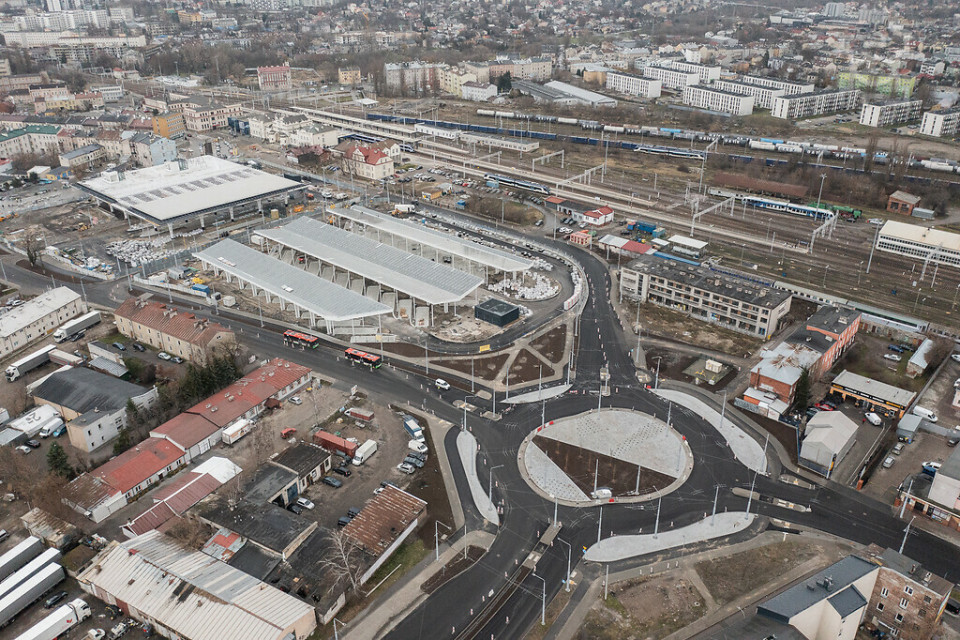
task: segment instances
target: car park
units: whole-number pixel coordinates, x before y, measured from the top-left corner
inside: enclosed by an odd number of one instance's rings
[[[301,496],[297,500],[297,504],[301,507],[305,509],[312,510],[315,508],[315,504],[307,498]]]
[[[325,476],[322,481],[325,484],[334,488],[339,488],[343,486],[342,481],[338,479],[331,476]]]
[[[417,470],[412,465],[405,463],[400,463],[396,468],[403,473],[408,474],[412,474]]]

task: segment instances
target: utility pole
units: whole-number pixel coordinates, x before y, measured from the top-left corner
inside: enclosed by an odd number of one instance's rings
[[[599,509],[598,528],[597,543],[599,543],[601,539],[602,523],[602,504]]]
[[[902,554],[903,553],[906,541],[909,534],[910,528],[916,516],[913,516],[907,526],[904,532],[904,536],[901,545],[899,549],[899,553]]]

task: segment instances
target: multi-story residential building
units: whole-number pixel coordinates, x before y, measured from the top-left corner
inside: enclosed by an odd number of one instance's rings
[[[718,66],[710,66],[690,62],[674,60],[664,61],[664,66],[668,66],[676,70],[688,73],[696,73],[698,76],[698,84],[709,84],[719,79],[721,68]]]
[[[59,154],[59,159],[61,166],[68,167],[76,174],[100,163],[104,161],[106,157],[106,152],[103,146],[99,144],[89,144],[74,150]]]
[[[399,63],[386,63],[384,67],[386,88],[390,91],[409,93],[427,93],[439,90],[439,70],[443,65],[432,63],[425,63],[418,61]]]
[[[353,86],[361,84],[362,79],[360,69],[357,67],[338,68],[338,81],[340,85]]]
[[[34,110],[36,114],[51,113],[59,113],[67,111],[89,111],[95,109],[102,109],[104,105],[104,98],[99,92],[85,92],[84,93],[56,95],[43,98],[37,98],[34,103]]]
[[[739,116],[752,115],[755,98],[751,95],[743,95],[715,89],[702,85],[690,85],[683,90],[683,103],[692,106],[707,110],[728,113]]]
[[[890,75],[874,74],[866,72],[848,71],[843,71],[838,73],[838,89],[859,89],[865,93],[877,94],[906,99],[912,95],[916,87],[916,76],[910,75]]]
[[[178,155],[176,143],[169,139],[164,137],[145,132],[138,132],[129,138],[132,153],[138,165],[142,167],[157,166],[177,159]]]
[[[648,65],[643,67],[643,73],[644,77],[661,81],[662,88],[677,91],[682,91],[687,87],[699,83],[699,73],[681,71],[670,67],[655,65]]]
[[[250,136],[258,139],[283,145],[291,144],[290,139],[294,132],[309,125],[311,121],[305,116],[301,114],[291,114],[287,115],[258,113],[249,116]]]
[[[956,135],[960,127],[960,108],[953,108],[936,111],[929,111],[924,113],[920,128],[920,133],[924,135],[939,137],[948,137]]]
[[[341,168],[345,173],[374,181],[385,179],[394,174],[394,162],[390,155],[381,149],[348,141],[336,146],[335,150],[341,157]]]
[[[0,58],[0,77],[7,78],[12,76],[12,72],[10,63],[9,59],[5,58]]]
[[[862,96],[859,89],[839,90],[781,96],[773,98],[771,108],[771,115],[776,118],[795,119],[853,110],[858,107]]]
[[[920,66],[919,74],[933,77],[937,77],[943,75],[946,66],[944,61],[939,59],[929,59],[923,61]]]
[[[231,349],[235,342],[235,335],[230,329],[163,303],[150,301],[148,295],[127,299],[115,312],[115,323],[120,333],[133,339],[200,365],[205,365],[218,349]]]
[[[552,59],[548,57],[517,59],[499,57],[489,64],[489,77],[496,78],[509,72],[511,77],[523,80],[544,81],[549,80],[552,75]]]
[[[475,74],[453,67],[441,67],[438,73],[440,86],[440,90],[444,92],[458,97],[462,97],[463,90],[462,89],[463,85],[468,82],[476,82],[477,79]]]
[[[846,8],[845,3],[837,2],[826,2],[822,11],[822,15],[829,18],[837,18],[841,17],[845,14]]]
[[[167,111],[153,117],[153,133],[168,139],[175,140],[186,136],[186,123],[183,113]]]
[[[102,95],[104,101],[109,102],[114,102],[122,100],[124,96],[124,91],[122,85],[104,85],[100,86],[92,87],[89,89]]]
[[[922,112],[923,100],[894,100],[885,102],[865,102],[862,108],[859,121],[861,125],[871,127],[883,127],[919,119]]]
[[[462,97],[465,100],[480,102],[485,102],[497,96],[498,91],[496,86],[488,83],[484,83],[469,81],[461,85]]]
[[[619,71],[607,70],[606,75],[605,87],[608,89],[629,95],[637,96],[649,99],[660,97],[661,93],[662,83],[660,80]]]
[[[468,62],[470,61],[462,63],[462,66],[466,72],[473,73],[476,77],[476,81],[482,83],[486,83],[490,82],[490,68],[492,63],[488,61],[474,62]]]
[[[774,89],[782,89],[785,96],[788,96],[811,93],[816,89],[814,83],[802,83],[792,82],[764,76],[758,76],[744,75],[740,79],[743,83],[766,87]]]
[[[339,130],[332,128],[325,128],[317,124],[311,123],[292,132],[288,139],[288,145],[295,147],[324,147],[329,148],[337,145],[339,138]]]
[[[36,74],[20,74],[16,75],[9,75],[0,77],[0,93],[8,93],[18,90],[27,90],[30,86],[40,84],[44,82],[43,76]],[[9,67],[9,62],[7,59],[7,64]]]
[[[292,89],[292,73],[288,63],[283,65],[277,66],[257,67],[257,73],[259,88],[264,91],[282,91]]]
[[[775,332],[781,320],[789,311],[792,297],[789,292],[747,282],[702,268],[658,259],[647,256],[642,256],[621,269],[620,285],[622,294],[639,300],[671,308],[696,318],[744,333],[765,337]]]
[[[876,241],[876,249],[882,251],[956,267],[960,266],[960,234],[889,220],[881,228]]]
[[[717,80],[712,86],[716,89],[740,95],[749,95],[755,98],[755,106],[759,108],[771,109],[774,98],[780,97],[784,95],[784,89],[780,88],[773,88],[741,82],[724,80]]]
[[[60,287],[41,294],[26,303],[15,308],[0,317],[0,356],[5,356],[24,347],[35,340],[47,336],[63,323],[87,311],[87,308],[79,294],[66,287]]]
[[[196,132],[203,132],[226,127],[228,118],[241,116],[243,112],[241,103],[227,103],[223,104],[204,98],[192,97],[187,100],[171,105],[171,110],[181,112],[184,117],[186,130]]]
[[[14,129],[0,133],[0,157],[10,157],[23,154],[31,154],[42,155],[59,152],[58,135],[61,129],[59,126],[49,125],[29,125],[18,129]]]

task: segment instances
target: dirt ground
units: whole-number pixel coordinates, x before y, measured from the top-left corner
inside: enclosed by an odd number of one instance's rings
[[[533,355],[528,349],[524,348],[517,355],[510,367],[508,375],[508,383],[512,386],[538,380],[542,372],[543,377],[546,378],[554,374],[554,369],[543,363],[543,361]]]
[[[894,362],[882,357],[893,353],[887,349],[891,341],[887,339],[859,332],[855,343],[835,366],[834,370],[838,372],[845,370],[911,391],[918,391],[922,389],[929,377],[929,374],[911,378],[905,375],[906,366],[909,358],[914,354],[910,351],[905,351],[901,356],[900,362]]]
[[[657,336],[680,341],[686,344],[722,352],[734,356],[747,356],[757,350],[762,343],[759,339],[753,336],[738,333],[700,320],[672,310],[649,303],[643,303],[640,310],[640,325],[645,335]],[[635,310],[630,314],[635,318]],[[690,363],[686,362],[684,368]]]
[[[702,617],[706,612],[703,596],[689,580],[672,575],[664,575],[617,585],[605,601],[601,601],[591,610],[583,627],[587,637],[598,640],[621,640],[655,638],[663,638]]]
[[[565,348],[567,332],[567,324],[562,324],[539,336],[530,343],[529,347],[537,351],[551,362],[557,364],[563,359]]]
[[[497,378],[498,374],[509,357],[510,353],[503,353],[489,357],[472,359],[473,363],[471,367],[471,359],[456,359],[438,360],[433,363],[434,365],[454,370],[464,374],[468,376],[472,374],[478,379],[488,381],[492,381]]]
[[[701,562],[696,565],[696,570],[715,602],[719,605],[729,602],[784,574],[822,551],[818,546],[795,541],[770,545],[715,559]]]
[[[596,474],[596,486],[611,488],[614,496],[626,495],[637,490],[637,479],[638,465],[632,463],[555,440],[538,436],[533,439],[535,444],[576,483],[578,487],[588,495],[594,490],[594,478]],[[674,481],[673,477],[640,467],[639,488],[640,495],[650,493],[666,487]]]

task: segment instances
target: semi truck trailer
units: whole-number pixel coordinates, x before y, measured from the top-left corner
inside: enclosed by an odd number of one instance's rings
[[[41,570],[0,600],[0,628],[7,625],[14,617],[65,579],[64,569],[58,564],[48,564]]]
[[[5,376],[7,380],[11,382],[17,380],[28,372],[50,361],[49,353],[55,349],[55,345],[48,345],[18,360],[9,366],[5,371]]]
[[[27,564],[42,552],[44,547],[40,539],[34,536],[30,536],[5,553],[0,558],[0,581],[5,579]]]
[[[101,322],[101,315],[99,311],[92,311],[77,318],[67,322],[55,331],[53,335],[54,340],[58,343],[64,342],[80,331],[91,327]]]
[[[60,607],[48,616],[17,637],[16,640],[56,640],[65,632],[91,616],[91,610],[88,604],[82,599],[78,598]]]

